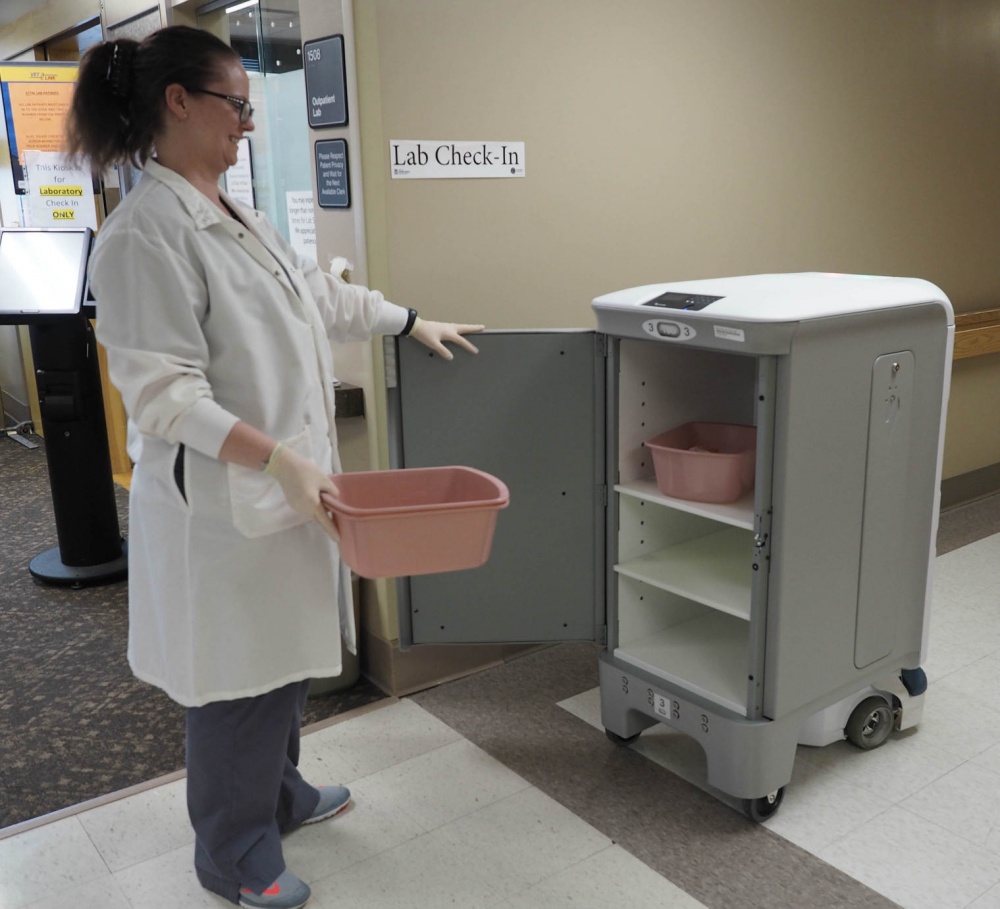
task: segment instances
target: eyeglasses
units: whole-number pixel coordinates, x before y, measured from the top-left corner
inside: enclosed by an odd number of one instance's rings
[[[252,118],[254,110],[249,101],[243,98],[228,95],[200,88],[188,90],[194,93],[198,93],[207,94],[224,100],[233,105],[239,112],[239,119],[241,124],[245,124]]]

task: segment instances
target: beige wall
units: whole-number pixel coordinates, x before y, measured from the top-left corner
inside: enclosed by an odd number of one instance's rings
[[[941,285],[960,311],[1000,306],[1000,174],[995,153],[1000,144],[1000,10],[993,0],[914,0],[905,4],[847,0],[832,4],[747,0],[487,0],[361,0],[355,7],[371,281],[398,301],[443,318],[483,321],[494,327],[593,325],[588,302],[604,291],[642,283],[742,273],[819,270],[922,276]],[[526,142],[526,179],[420,181],[387,179],[389,139],[513,140]],[[946,449],[946,477],[1000,461],[1000,419],[982,419],[1000,381],[1000,356],[957,367]]]

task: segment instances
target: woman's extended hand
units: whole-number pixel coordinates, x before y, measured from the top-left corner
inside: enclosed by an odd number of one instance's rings
[[[435,352],[445,360],[453,360],[453,354],[448,348],[444,346],[444,342],[456,343],[475,355],[479,350],[463,336],[466,334],[484,331],[485,325],[470,325],[428,321],[417,317],[410,331],[410,336],[414,338]]]
[[[301,515],[313,518],[334,541],[339,541],[339,534],[335,525],[322,501],[321,496],[339,497],[339,491],[329,475],[325,473],[311,461],[280,442],[268,460],[266,471],[275,478],[281,487],[290,506]]]

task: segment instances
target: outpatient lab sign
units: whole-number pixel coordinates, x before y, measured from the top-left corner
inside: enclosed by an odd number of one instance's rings
[[[474,141],[389,140],[390,170],[392,179],[500,178],[525,177],[525,142]]]

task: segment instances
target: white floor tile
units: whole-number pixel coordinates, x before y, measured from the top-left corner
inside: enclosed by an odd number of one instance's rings
[[[946,609],[932,611],[927,657],[922,666],[931,682],[943,679],[983,658],[1000,652],[1000,615],[995,620],[979,609],[968,605],[969,600],[965,599]]]
[[[424,833],[423,827],[398,808],[393,790],[382,782],[380,773],[351,783],[352,805],[342,814],[323,822],[301,828],[283,841],[283,849],[287,865],[295,874],[308,883],[393,848]]]
[[[509,897],[607,848],[611,841],[557,802],[534,788],[528,788],[441,828],[441,835],[450,843],[455,861],[477,865],[494,892]]]
[[[1000,534],[995,534],[989,537],[974,542],[939,557],[935,561],[935,584],[940,583],[942,588],[963,596],[980,591],[1000,583]]]
[[[299,769],[304,778],[314,785],[344,785],[349,784],[360,775],[358,769],[333,748],[329,747],[329,737],[325,741],[317,738],[328,731],[324,730],[304,736],[301,740],[301,748]]]
[[[351,768],[352,774],[341,779],[348,781],[397,764],[461,739],[458,733],[411,701],[403,700],[311,734],[303,739],[305,750],[307,742],[310,760],[323,759],[329,755]]]
[[[922,738],[919,729],[913,732],[893,735],[879,748],[869,751],[863,751],[845,741],[826,746],[821,757],[832,772],[856,786],[890,802],[898,803],[943,776],[963,763],[962,758],[940,749]]]
[[[1000,773],[967,762],[921,790],[901,803],[902,807],[966,840],[996,853],[995,864],[1000,869]]]
[[[900,807],[893,807],[835,844],[820,851],[821,858],[908,909],[963,909],[973,900],[1000,881],[1000,865],[995,854],[968,842]]]
[[[1000,774],[1000,743],[977,755],[971,759],[971,763],[991,770],[995,773]]]
[[[556,705],[598,729],[604,729],[601,723],[600,700],[600,687],[595,687],[560,702]]]
[[[194,850],[192,846],[177,849],[141,863],[129,867],[115,874],[115,880],[128,899],[132,909],[176,909],[181,906],[185,909],[222,909],[231,904],[202,888],[195,875],[193,862]]]
[[[702,909],[704,905],[619,847],[612,845],[595,856],[549,878],[528,890],[508,899],[508,904],[514,909],[607,909],[618,906],[630,909]]]
[[[111,871],[117,871],[137,863],[194,843],[194,835],[188,817],[186,803],[186,782],[179,780],[82,813],[77,817]]]
[[[764,824],[768,829],[814,854],[837,841],[892,807],[892,802],[839,776],[831,771],[828,762],[818,759],[822,750],[799,747],[791,782],[786,788],[784,799],[778,812]]]
[[[997,885],[969,904],[968,909],[1000,909],[1000,885]]]
[[[492,884],[477,864],[457,860],[451,842],[438,830],[407,842],[390,850],[313,883],[313,893],[321,904],[333,907],[363,907],[367,909],[441,909],[445,907],[460,907],[464,909],[490,909],[504,898],[492,889]]]
[[[28,905],[24,909],[98,909],[133,909],[115,880],[109,876],[73,887],[70,891],[59,893]]]
[[[398,809],[406,814],[427,830],[432,830],[528,787],[525,780],[473,744],[463,739],[379,772],[378,782]]]
[[[1000,712],[1000,657],[989,655],[975,661],[949,674],[946,678],[949,687],[962,691],[971,703],[981,705],[993,712]]]
[[[0,909],[21,909],[31,903],[65,892],[83,884],[110,876],[108,868],[76,817],[70,817],[0,841]]]
[[[967,760],[974,758],[1000,743],[1000,712],[970,699],[965,691],[952,680],[944,678],[929,687],[925,697],[923,714],[914,740],[927,741],[940,749],[957,755]]]

